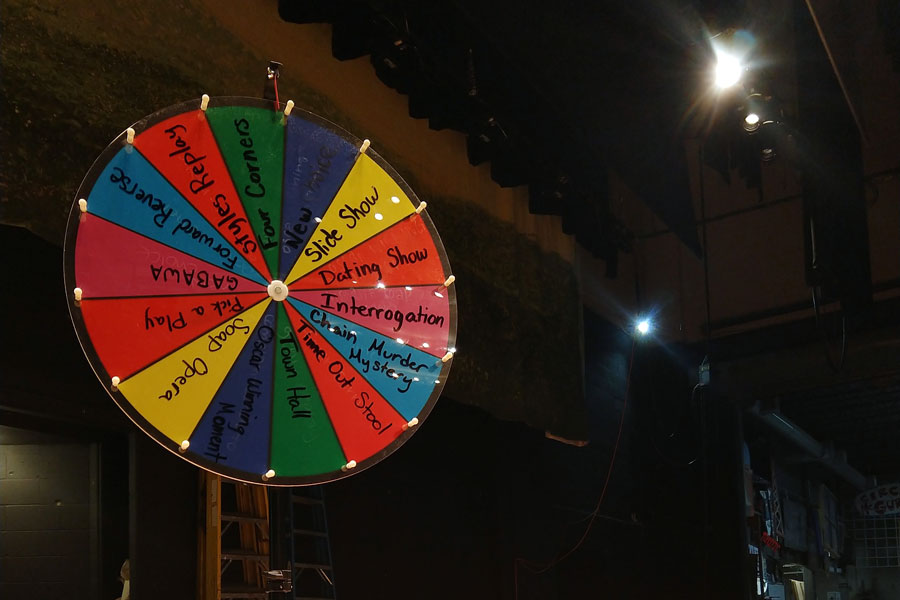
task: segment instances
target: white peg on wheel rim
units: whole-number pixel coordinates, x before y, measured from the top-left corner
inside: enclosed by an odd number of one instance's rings
[[[130,145],[133,145],[136,132],[133,128],[130,127],[126,129],[126,143]]]
[[[208,108],[210,97],[208,94],[203,94],[201,98],[200,110],[204,112],[206,112]]]
[[[267,472],[262,475],[262,479],[263,481],[267,481],[274,478],[276,474],[274,470],[270,468]]]

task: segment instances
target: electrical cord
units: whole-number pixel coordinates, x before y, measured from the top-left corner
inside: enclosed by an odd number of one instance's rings
[[[278,90],[277,82],[278,78],[278,73],[273,73],[273,82],[275,98],[275,111],[280,110],[280,106]]]
[[[590,515],[590,519],[583,533],[577,543],[568,550],[545,564],[520,558],[515,559],[514,566],[515,599],[518,600],[518,572],[520,564],[535,574],[545,573],[565,560],[580,548],[587,538],[598,515],[606,495],[613,471],[624,427],[625,416],[627,411],[632,369],[634,362],[636,340],[632,339],[632,344],[627,375],[621,415],[617,433],[605,479],[597,504]]]

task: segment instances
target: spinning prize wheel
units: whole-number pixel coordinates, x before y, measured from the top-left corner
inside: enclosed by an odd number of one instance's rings
[[[261,99],[205,98],[175,106],[146,117],[113,141],[87,173],[70,214],[65,243],[65,277],[72,321],[89,362],[120,408],[149,436],[196,465],[236,480],[273,485],[301,485],[333,480],[375,464],[398,448],[433,408],[449,372],[456,334],[456,305],[453,279],[441,240],[413,190],[368,145],[318,117]]]

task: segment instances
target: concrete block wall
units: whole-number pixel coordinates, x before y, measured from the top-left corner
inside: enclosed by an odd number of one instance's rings
[[[34,599],[88,599],[91,592],[91,447],[86,444],[36,444],[0,445],[0,596],[3,600]]]

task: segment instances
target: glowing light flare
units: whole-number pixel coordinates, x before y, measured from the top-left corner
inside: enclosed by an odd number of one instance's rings
[[[635,331],[641,335],[647,335],[650,331],[652,329],[652,325],[649,319],[640,319],[635,326]]]
[[[717,60],[714,73],[714,77],[715,85],[718,89],[723,90],[736,84],[740,81],[743,71],[743,67],[740,60],[735,56],[726,52],[720,51],[716,51]]]

